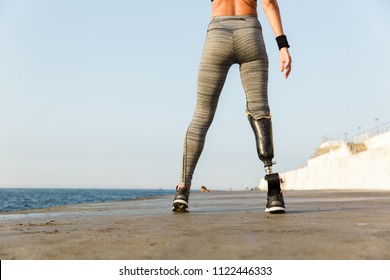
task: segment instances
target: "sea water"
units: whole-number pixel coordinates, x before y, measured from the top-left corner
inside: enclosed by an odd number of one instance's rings
[[[86,203],[97,203],[104,202],[125,200],[145,198],[157,196],[174,194],[175,190],[151,189],[67,189],[45,188],[0,188],[0,212],[9,212],[21,210],[44,208],[73,204]]]

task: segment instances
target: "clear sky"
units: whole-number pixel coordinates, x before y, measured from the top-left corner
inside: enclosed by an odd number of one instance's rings
[[[184,134],[191,119],[195,103],[197,71],[210,14],[210,1],[189,0],[152,1],[114,0],[110,1],[90,0],[0,0],[0,187],[93,187],[174,188],[179,179]],[[352,137],[358,133],[390,121],[389,71],[390,57],[390,0],[355,0],[303,1],[279,0],[284,28],[290,42],[293,68],[290,78],[285,80],[279,70],[279,60],[276,42],[263,12],[259,8],[259,18],[262,24],[270,62],[269,98],[273,117],[276,155],[274,171],[288,171],[304,165],[325,137]],[[239,189],[257,186],[264,173],[262,164],[257,157],[253,132],[245,116],[245,99],[240,80],[237,65],[231,68],[220,102],[215,120],[209,131],[205,148],[196,171],[193,186],[197,189],[201,184],[214,189]]]

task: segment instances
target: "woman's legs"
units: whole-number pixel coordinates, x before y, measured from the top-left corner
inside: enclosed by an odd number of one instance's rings
[[[210,25],[205,44],[199,69],[198,78],[197,101],[194,116],[185,136],[181,178],[179,187],[190,187],[195,168],[203,149],[207,132],[213,120],[219,99],[228,71],[232,64],[239,63],[242,83],[245,91],[247,103],[247,113],[256,119],[265,118],[270,118],[270,110],[268,104],[268,97],[267,93],[268,85],[268,59],[262,34],[261,25],[255,17],[222,17],[213,21]]]
[[[267,176],[276,174],[268,174],[271,169],[273,154],[273,144],[270,112],[267,93],[268,83],[268,61],[260,24],[256,18],[244,16],[242,17],[221,17],[210,25],[199,69],[198,81],[197,102],[194,115],[185,137],[181,178],[173,204],[173,211],[187,211],[188,205],[188,199],[192,178],[195,168],[203,149],[207,132],[213,120],[221,92],[230,66],[235,63],[239,63],[242,83],[245,91],[247,103],[247,113],[255,134],[259,158],[263,161],[267,171]],[[277,205],[270,199],[267,205],[267,209],[278,205],[277,211],[283,211],[284,204]]]
[[[178,187],[190,187],[195,168],[203,149],[207,132],[213,120],[217,107],[219,98],[229,69],[233,62],[230,58],[232,49],[231,30],[216,29],[208,32],[199,68],[198,79],[197,99],[195,112],[186,134],[184,144],[181,180]]]

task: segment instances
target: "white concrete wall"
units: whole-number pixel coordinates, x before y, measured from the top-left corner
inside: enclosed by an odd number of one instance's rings
[[[365,142],[368,150],[353,155],[345,142],[340,147],[327,153],[309,160],[306,167],[280,174],[284,182],[281,187],[286,190],[332,189],[383,189],[390,190],[390,132],[389,132],[367,139]],[[266,182],[263,180],[260,185],[262,189],[266,187]]]

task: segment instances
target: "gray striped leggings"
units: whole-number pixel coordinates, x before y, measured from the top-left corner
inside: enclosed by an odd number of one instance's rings
[[[206,135],[214,117],[218,102],[229,69],[235,62],[239,64],[242,84],[246,95],[247,113],[255,119],[270,118],[270,112],[267,93],[268,81],[268,60],[260,23],[256,17],[250,16],[217,16],[210,22],[199,68],[196,109],[186,134],[184,146],[181,179],[180,185],[190,187],[195,168],[204,146]]]

